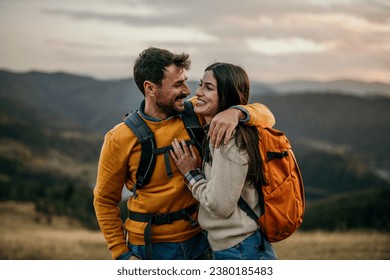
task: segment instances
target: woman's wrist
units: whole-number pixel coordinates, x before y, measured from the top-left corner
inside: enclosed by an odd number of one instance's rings
[[[200,168],[199,168],[188,171],[184,176],[184,179],[185,183],[190,190],[191,190],[194,184],[198,181],[205,178],[204,174],[203,173]]]

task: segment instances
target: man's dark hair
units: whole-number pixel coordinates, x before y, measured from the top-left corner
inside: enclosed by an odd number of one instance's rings
[[[145,95],[144,86],[144,81],[149,81],[161,86],[164,75],[165,68],[173,64],[180,68],[185,68],[183,69],[189,70],[191,63],[189,59],[189,55],[185,53],[179,54],[175,54],[167,50],[153,47],[150,47],[139,54],[139,55],[135,62],[133,69],[133,76],[136,83],[141,92]]]

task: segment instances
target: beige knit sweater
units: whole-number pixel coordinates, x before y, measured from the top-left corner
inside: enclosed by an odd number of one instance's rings
[[[208,237],[211,247],[214,251],[223,250],[236,245],[249,236],[258,229],[257,223],[248,216],[237,204],[241,195],[257,214],[260,214],[260,210],[257,190],[246,179],[248,168],[248,157],[246,151],[240,151],[236,145],[233,137],[228,144],[215,149],[210,144],[211,164],[203,162],[203,172],[205,176],[197,176],[196,180],[191,180],[189,186],[194,196],[200,203],[199,215],[198,219],[202,228],[208,232]]]

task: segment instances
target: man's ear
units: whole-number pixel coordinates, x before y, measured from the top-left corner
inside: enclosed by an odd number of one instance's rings
[[[149,81],[145,81],[144,83],[145,95],[154,96],[156,92],[157,88],[157,87],[154,83]]]

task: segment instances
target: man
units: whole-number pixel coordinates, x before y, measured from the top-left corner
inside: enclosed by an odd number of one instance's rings
[[[133,196],[128,201],[129,217],[123,226],[118,205],[121,200],[122,189],[124,185],[131,191],[136,183],[136,176],[141,155],[141,146],[134,132],[124,123],[120,123],[107,133],[103,144],[99,162],[97,181],[94,191],[94,206],[98,221],[113,259],[207,259],[209,255],[209,245],[199,225],[195,223],[197,212],[197,202],[185,185],[183,176],[172,163],[171,174],[167,177],[167,158],[162,155],[156,156],[156,163],[150,179],[146,185],[136,190]],[[133,71],[135,82],[145,97],[140,107],[139,114],[153,132],[157,147],[169,147],[174,139],[190,139],[180,114],[184,109],[184,99],[191,93],[187,83],[187,73],[191,63],[187,54],[175,54],[166,50],[155,48],[148,48],[141,53],[135,63]],[[224,138],[228,140],[240,120],[245,120],[251,125],[273,126],[274,118],[269,109],[260,103],[226,110],[215,117],[210,125],[209,136],[217,148]],[[196,104],[196,97],[190,100]],[[200,119],[202,125],[205,121]]]

